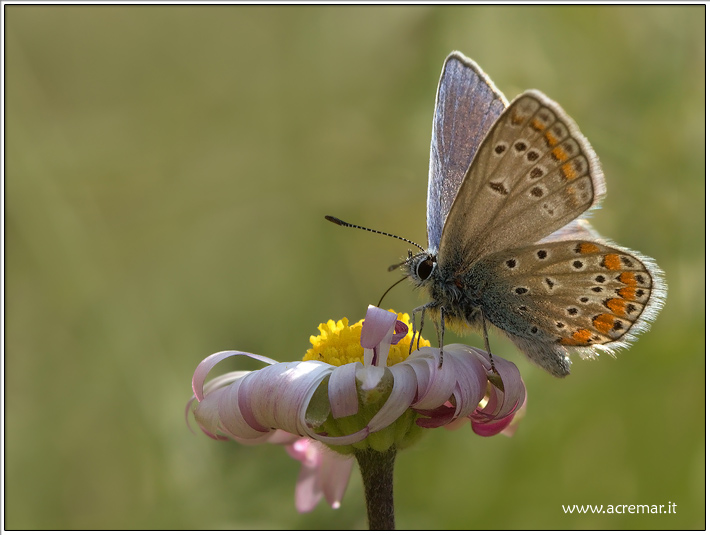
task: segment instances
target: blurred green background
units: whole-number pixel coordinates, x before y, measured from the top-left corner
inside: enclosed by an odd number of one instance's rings
[[[651,331],[616,359],[575,360],[571,377],[559,381],[527,363],[502,337],[492,338],[493,351],[518,363],[528,388],[528,412],[514,437],[481,438],[466,430],[436,430],[398,457],[395,473],[396,525],[402,529],[699,529],[705,526],[704,243],[705,7],[270,7],[10,6],[5,9],[5,283],[5,528],[10,529],[193,529],[365,528],[366,524],[360,476],[354,473],[340,511],[322,504],[308,516],[296,513],[292,493],[300,466],[276,446],[246,447],[189,433],[183,415],[193,370],[202,358],[221,349],[241,349],[283,360],[300,360],[320,322],[345,316],[357,321],[398,276],[385,270],[407,252],[405,244],[326,223],[325,213],[425,242],[425,206],[431,121],[436,86],[444,57],[455,48],[476,60],[510,99],[526,88],[538,88],[562,104],[592,143],[607,173],[608,197],[593,221],[602,234],[656,259],[667,274],[669,301]],[[563,514],[561,504],[664,504],[677,503],[677,514]],[[408,312],[424,298],[403,283],[388,296],[384,305]]]

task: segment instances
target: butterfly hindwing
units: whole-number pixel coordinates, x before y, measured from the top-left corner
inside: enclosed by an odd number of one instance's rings
[[[460,188],[447,219],[440,248],[439,263],[455,258],[464,270],[478,259],[492,252],[538,241],[568,224],[598,203],[605,191],[604,178],[593,150],[572,119],[554,102],[538,91],[530,90],[517,97],[504,112],[485,138],[478,150]]]
[[[537,242],[540,243],[570,240],[582,240],[589,241],[602,240],[601,236],[598,233],[587,220],[579,218],[575,220]]]
[[[477,263],[477,268],[489,282],[482,298],[482,311],[486,318],[509,335],[520,349],[533,360],[556,375],[563,374],[566,348],[578,349],[583,356],[592,355],[596,349],[610,351],[626,345],[654,319],[662,305],[665,289],[662,273],[652,260],[641,255],[600,241],[568,240],[524,246],[493,254]],[[550,369],[550,362],[560,365],[556,373]]]

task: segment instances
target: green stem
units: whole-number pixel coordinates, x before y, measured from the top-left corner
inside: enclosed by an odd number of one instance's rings
[[[363,480],[367,507],[369,530],[395,530],[393,491],[393,474],[396,449],[393,447],[383,453],[372,449],[356,450],[355,456],[359,464]]]

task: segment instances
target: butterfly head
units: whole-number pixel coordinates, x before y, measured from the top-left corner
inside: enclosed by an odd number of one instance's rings
[[[423,286],[430,280],[437,267],[437,259],[436,255],[428,251],[423,251],[423,252],[410,256],[405,264],[405,269],[410,277],[417,286]]]

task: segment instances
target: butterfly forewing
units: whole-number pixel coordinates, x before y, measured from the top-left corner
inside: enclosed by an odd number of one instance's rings
[[[595,205],[604,193],[604,178],[593,150],[576,125],[557,104],[538,91],[531,90],[524,93],[513,101],[487,135],[476,154],[449,214],[447,221],[456,221],[455,225],[445,227],[438,262],[455,261],[464,270],[478,259],[492,252],[539,241],[572,221]]]
[[[433,124],[430,158],[429,185],[427,207],[427,229],[430,250],[438,250],[444,224],[460,185],[473,158],[485,135],[504,110],[507,101],[481,69],[471,60],[457,52],[452,52],[445,61],[438,87]]]

